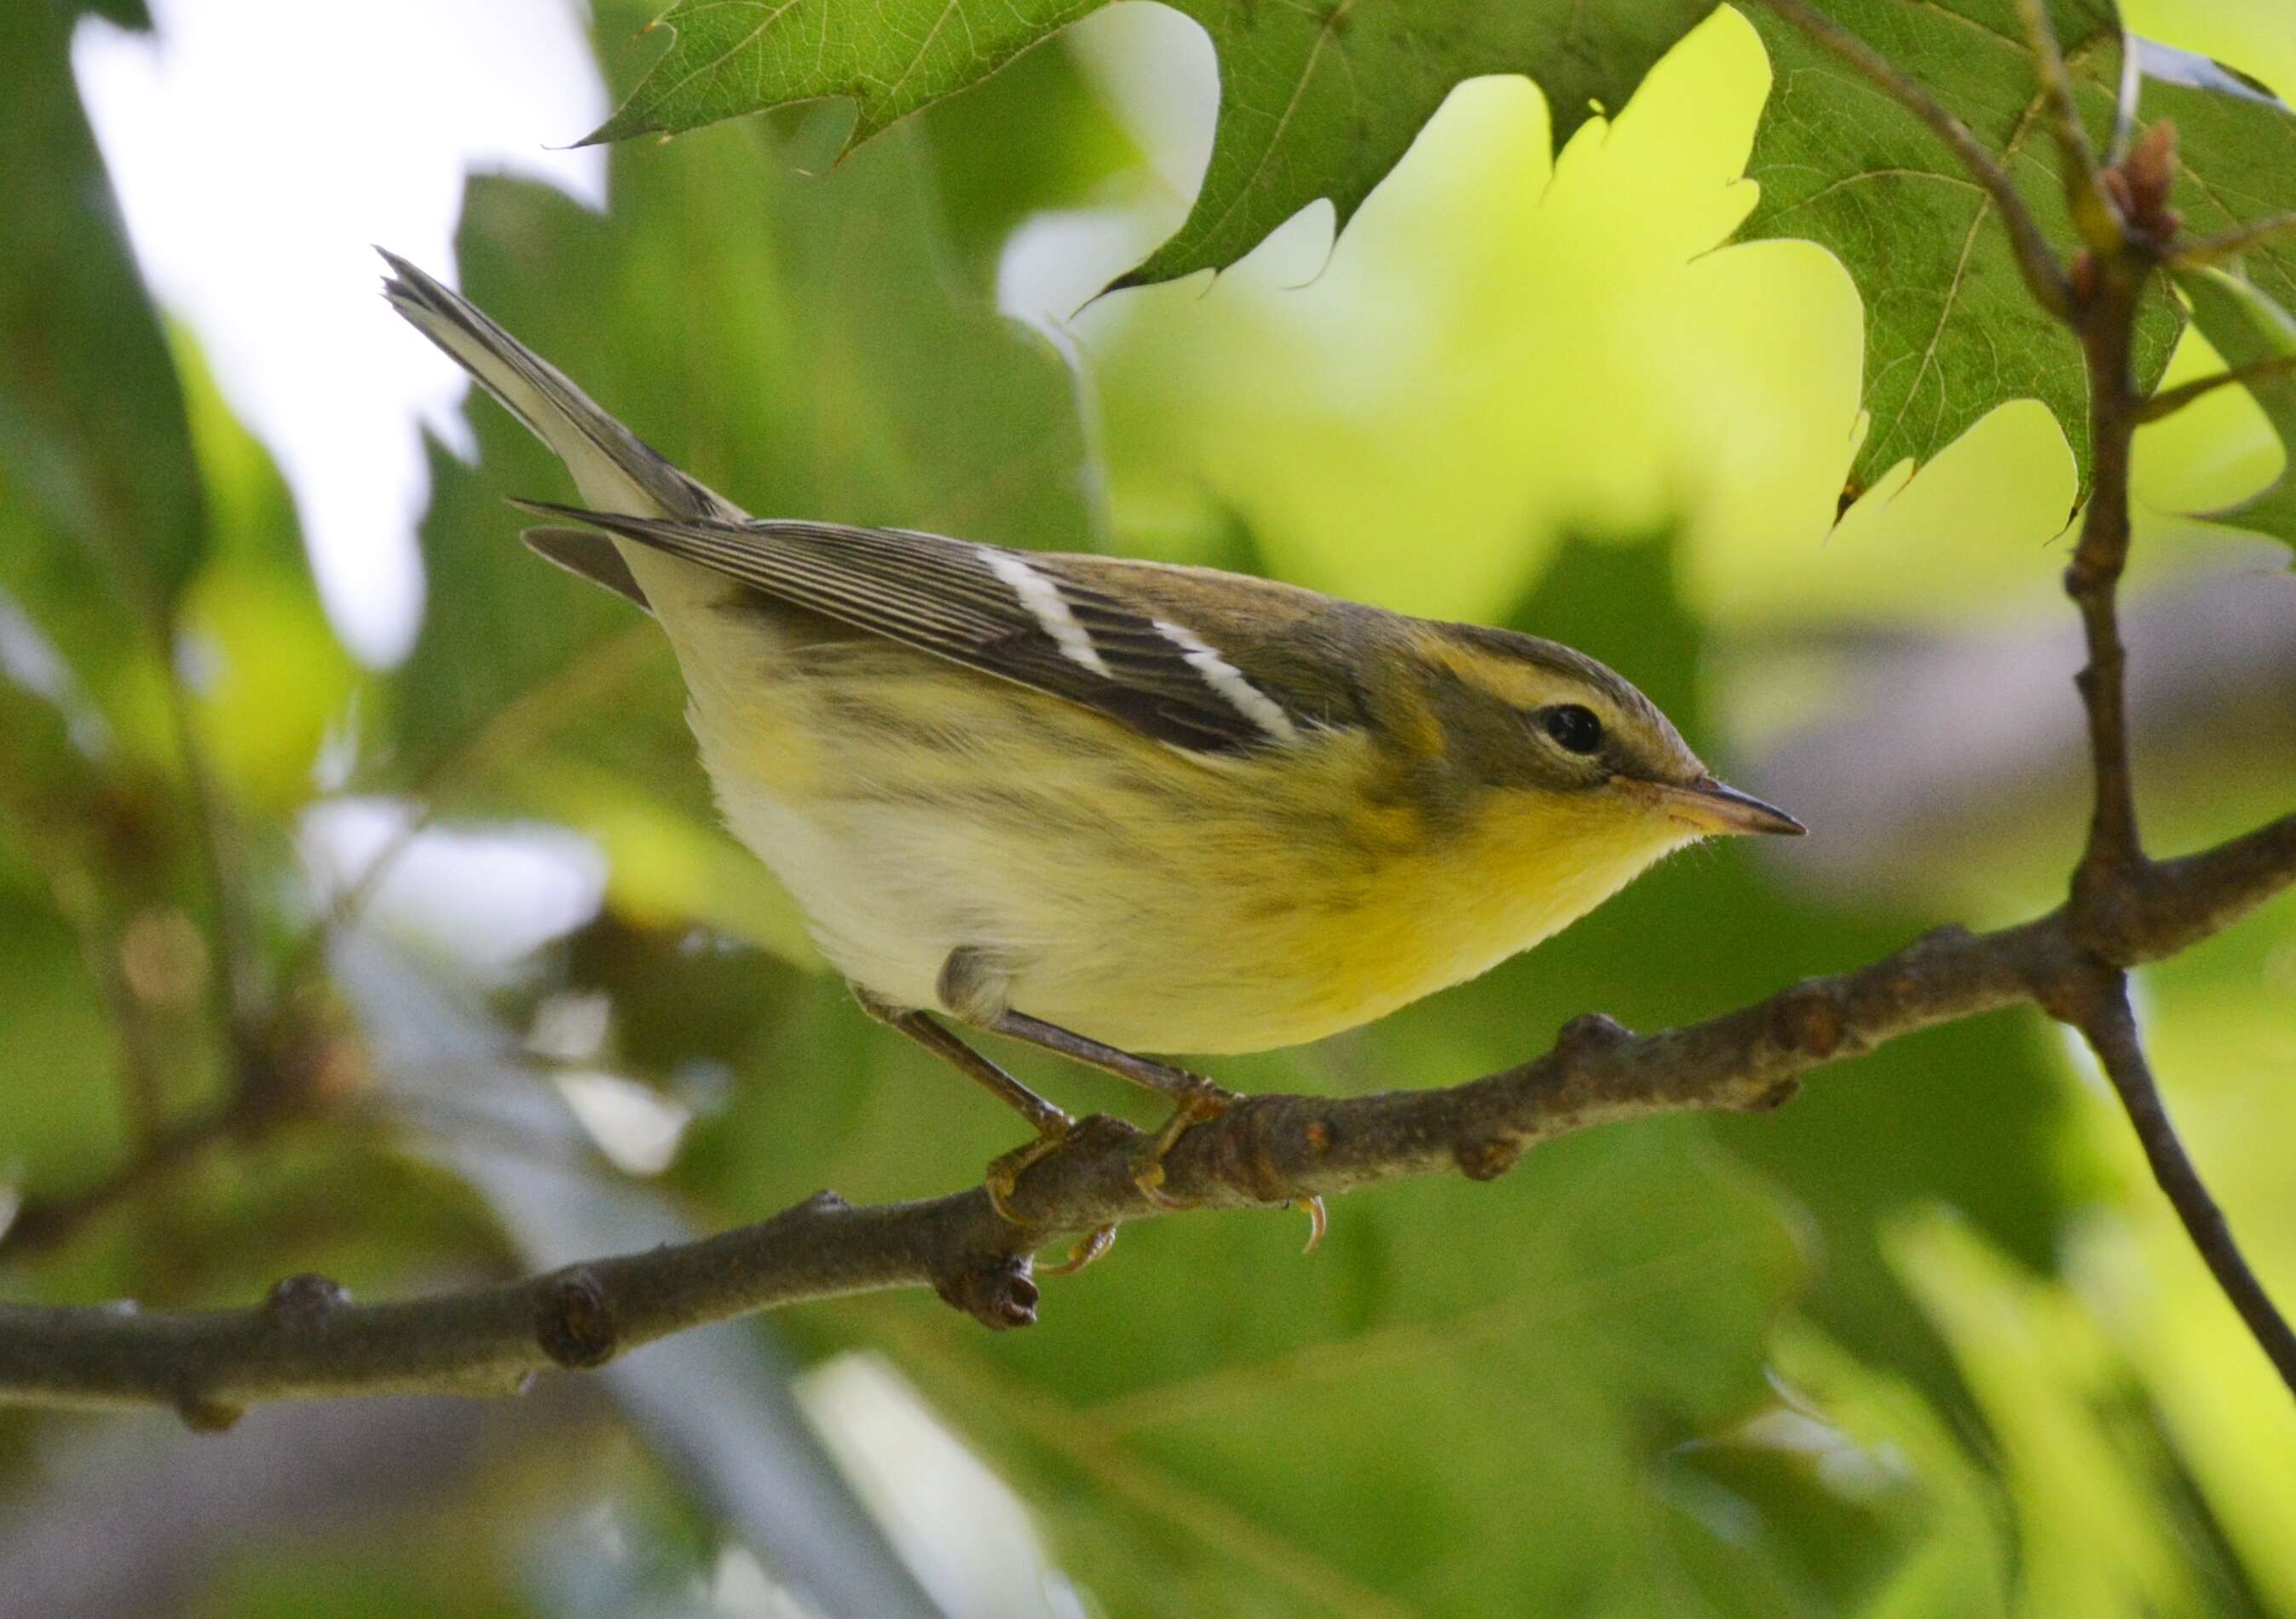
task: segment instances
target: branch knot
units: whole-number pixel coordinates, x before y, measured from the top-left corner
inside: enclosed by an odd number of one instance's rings
[[[1776,995],[1770,1004],[1766,1032],[1773,1044],[1796,1054],[1820,1060],[1833,1057],[1841,1047],[1846,1034],[1842,992],[1837,981],[1808,978]],[[1778,1106],[1793,1092],[1790,1091],[1774,1101],[1766,1096],[1763,1106]]]
[[[943,1301],[992,1330],[1008,1330],[1035,1324],[1039,1291],[1030,1274],[1030,1259],[1024,1254],[1006,1254],[933,1278],[934,1290]]]
[[[537,1343],[555,1364],[571,1370],[586,1370],[603,1365],[614,1357],[619,1346],[611,1300],[602,1281],[587,1266],[579,1266],[562,1273],[546,1288],[537,1312],[535,1333]]]
[[[1558,1032],[1552,1054],[1564,1064],[1574,1064],[1605,1053],[1635,1039],[1633,1031],[1614,1018],[1601,1012],[1589,1012],[1570,1018]]]
[[[275,1324],[290,1328],[308,1324],[351,1302],[349,1290],[331,1278],[316,1272],[304,1272],[285,1277],[275,1284],[266,1297],[266,1307]]]
[[[1511,1137],[1492,1136],[1460,1143],[1454,1155],[1462,1173],[1472,1181],[1488,1182],[1504,1175],[1518,1163],[1526,1150],[1524,1143]]]

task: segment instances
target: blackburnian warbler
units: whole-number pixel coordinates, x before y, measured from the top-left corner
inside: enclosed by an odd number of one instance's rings
[[[562,522],[524,536],[539,552],[649,609],[675,646],[703,761],[730,828],[783,881],[864,1007],[982,1083],[1031,1120],[1039,1139],[991,1167],[1000,1210],[1020,1171],[1062,1140],[1070,1117],[967,1046],[936,1018],[1045,1046],[1169,1094],[1180,1104],[1138,1168],[1152,1192],[1171,1141],[1234,1099],[1205,1078],[1132,1052],[1242,1053],[1316,1040],[1483,971],[1580,917],[1668,852],[1710,834],[1800,832],[1791,816],[1716,781],[1668,720],[1627,680],[1566,646],[1508,632],[1418,619],[1241,575],[1096,556],[1022,552],[910,531],[752,518],[672,466],[465,299],[389,254],[388,299],[565,461],[587,510],[517,503]]]

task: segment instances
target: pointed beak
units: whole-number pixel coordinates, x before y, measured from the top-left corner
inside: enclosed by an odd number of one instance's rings
[[[1704,835],[1767,834],[1800,836],[1808,830],[1799,821],[1781,809],[1725,784],[1707,774],[1687,784],[1650,784],[1662,812]]]

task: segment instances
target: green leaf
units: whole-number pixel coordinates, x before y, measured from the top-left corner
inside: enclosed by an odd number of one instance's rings
[[[0,1025],[10,1032],[0,1062],[0,1178],[22,1173],[27,1193],[42,1196],[93,1177],[122,1147],[129,1092],[153,1114],[199,1098],[216,1080],[204,990],[219,969],[198,927],[212,904],[171,693],[178,605],[208,553],[201,480],[170,355],[127,245],[70,71],[71,23],[86,9],[133,22],[141,7],[19,7],[0,56],[0,146],[10,157],[0,201],[0,890],[1,920]],[[135,985],[129,954],[157,969]]]
[[[1517,0],[1506,4],[1357,5],[1348,0],[1303,5],[1240,5],[1193,0],[1180,6],[1210,33],[1222,65],[1220,118],[1202,189],[1182,230],[1119,284],[1160,281],[1233,262],[1308,201],[1328,197],[1342,227],[1460,80],[1494,72],[1522,72],[1538,82],[1548,102],[1554,138],[1562,143],[1596,110],[1620,107],[1650,68],[1711,8],[1710,0],[1652,0],[1589,6],[1578,0]]]
[[[2296,110],[2213,63],[2193,82],[2148,76],[2142,87],[2141,110],[2151,121],[2174,120],[2180,159],[2172,201],[2184,217],[2186,236],[2210,236],[2264,218],[2296,213]],[[2226,296],[2194,295],[2194,278],[2183,277],[2196,325],[2229,365],[2286,351],[2296,303],[2296,236],[2283,231],[2242,255],[2236,277],[2214,284]],[[2285,466],[2278,482],[2235,508],[2211,515],[2296,545],[2296,480]],[[2296,383],[2283,374],[2250,388],[2292,463],[2296,463]],[[2144,61],[2168,72],[2186,67],[2149,45]]]
[[[2181,160],[2174,198],[2190,234],[2207,236],[2267,216],[2296,212],[2296,112],[2282,102],[2234,84],[2228,90],[2148,79],[2143,97],[2147,115],[2176,120]],[[2296,237],[2284,232],[2243,255],[2234,273],[2212,272],[2180,277],[2197,326],[2227,364],[2237,366],[2290,352],[2296,331]],[[2283,372],[2250,387],[2291,462],[2274,485],[2236,507],[2211,515],[2296,545],[2296,380]]]
[[[172,602],[197,567],[204,538],[200,489],[179,390],[158,324],[132,259],[70,71],[68,20],[56,7],[20,7],[0,60],[0,148],[10,154],[7,183],[0,187],[0,241],[7,241],[7,273],[0,277],[0,506],[14,507],[26,521],[0,548],[0,578],[94,685],[116,660],[121,631],[150,642],[162,635]]]
[[[101,765],[111,752],[109,727],[85,688],[38,627],[4,590],[0,590],[0,823],[12,819],[28,825],[81,824],[89,819],[102,790]],[[7,539],[6,527],[0,523],[0,544]]]
[[[2141,108],[2148,121],[2173,120],[2177,127],[2179,166],[2172,200],[2183,215],[2187,235],[2209,236],[2255,220],[2296,212],[2296,110],[2225,75],[2198,86],[2149,77],[2143,85]],[[2287,309],[2296,309],[2296,236],[2284,231],[2243,255],[2240,269],[2259,291]]]
[[[671,45],[623,105],[582,143],[619,141],[650,133],[673,134],[775,106],[832,97],[853,99],[860,115],[847,144],[856,146],[905,116],[989,75],[1029,46],[1104,4],[1106,0],[1027,0],[1024,4],[996,6],[955,0],[897,0],[882,7],[843,4],[832,0],[678,0],[658,21],[671,31]]]
[[[2093,1312],[2063,1284],[2026,1273],[1946,1211],[1905,1220],[1892,1239],[1893,1257],[1956,1354],[1986,1424],[2016,1517],[2021,1613],[2086,1615],[2222,1614],[2246,1609],[2239,1580],[2221,1565],[2210,1530],[2149,1427],[2144,1394]]]
[[[99,16],[123,29],[149,31],[152,26],[145,0],[68,0],[58,8],[71,19],[87,15]]]
[[[994,288],[997,257],[1014,227],[1036,212],[1078,207],[1105,196],[1110,180],[1144,163],[1143,152],[1069,51],[1057,45],[1027,53],[974,92],[940,102],[920,120],[931,156],[940,218],[953,248],[969,263],[983,288]]]
[[[1239,4],[1187,0],[1177,7],[1206,28],[1221,61],[1220,119],[1203,187],[1183,228],[1125,282],[1156,282],[1233,262],[1302,207],[1329,197],[1342,225],[1460,80],[1495,72],[1527,72],[1547,92],[1557,139],[1566,138],[1596,109],[1621,106],[1649,67],[1710,9],[1712,0],[1652,0],[1590,6],[1578,0],[1515,0],[1501,6],[1452,0]],[[1102,0],[681,0],[661,20],[676,33],[671,47],[592,142],[684,130],[768,108],[830,96],[850,97],[859,110],[848,145],[857,145],[903,117],[982,79],[1050,34],[1104,4]]]
[[[1857,1611],[1861,1619],[1927,1619],[1939,1614],[2003,1619],[2010,1613],[2012,1554],[2004,1532],[1999,1490],[1934,1402],[1879,1366],[1864,1363],[1805,1324],[1792,1322],[1781,1331],[1774,1351],[1778,1371],[1798,1397],[1810,1401],[1855,1451],[1847,1453],[1860,1464],[1852,1492],[1876,1496],[1903,1549],[1890,1575]]]
[[[1763,194],[1744,231],[1749,237],[1808,237],[1842,258],[1866,301],[1867,404],[1872,425],[1851,469],[1853,487],[1868,488],[1900,461],[1924,462],[2005,402],[2031,397],[2049,407],[2070,441],[2084,495],[2089,477],[2085,369],[2076,339],[2030,297],[1991,200],[1928,128],[1864,76],[1759,5],[1751,13],[1770,53],[1776,86],[1747,167]],[[2003,163],[2048,238],[2068,252],[2076,242],[2023,26],[2008,0],[1956,0],[1920,7],[1895,0],[1831,0],[1823,8],[1934,94]],[[2093,142],[2101,146],[2112,130],[2121,60],[2120,24],[2109,0],[2060,0],[2050,9]],[[2180,321],[2167,300],[2152,299],[2140,315],[2135,368],[2146,387],[2164,370]]]
[[[2078,345],[2025,291],[1988,200],[1923,126],[1861,77],[1759,6],[1748,9],[1772,55],[1778,89],[1747,168],[1764,192],[1747,234],[1815,240],[1842,259],[1866,298],[1872,424],[1851,475],[1862,489],[1902,461],[1924,462],[2000,405],[2028,397],[2043,401],[2066,432],[2087,490],[2086,398]],[[1591,7],[1569,0],[1487,6],[1454,0],[1236,6],[1192,0],[1180,6],[1210,33],[1221,63],[1221,110],[1202,192],[1180,231],[1119,285],[1159,281],[1232,263],[1310,200],[1330,198],[1342,226],[1459,80],[1483,73],[1524,73],[1544,88],[1560,141],[1598,107],[1617,108],[1654,61],[1711,8],[1702,0]],[[1099,0],[682,0],[664,16],[675,41],[594,141],[671,131],[824,96],[849,97],[860,110],[848,145],[982,79]],[[2010,0],[1822,0],[1822,8],[1928,86],[2003,159],[2053,241],[2074,246],[2021,23]],[[2185,124],[2194,219],[2251,217],[2296,202],[2284,112],[2205,89],[2151,84],[2146,104]],[[2060,0],[2051,8],[2094,138],[2111,131],[2120,72],[2121,24],[2111,0]],[[2165,367],[2181,318],[2169,300],[2145,307],[2136,348],[2139,380],[2149,386]]]
[[[2178,276],[2179,283],[2191,302],[2194,322],[2228,366],[2238,367],[2296,357],[2296,320],[2251,282],[2214,267]],[[2249,381],[2245,387],[2261,408],[2289,460],[2272,486],[2236,505],[2204,515],[2248,527],[2296,545],[2296,372],[2280,371]]]
[[[0,927],[8,941],[7,970],[0,975],[0,1020],[9,1031],[4,1051],[0,1051],[0,1200],[13,1191],[30,1198],[65,1191],[100,1175],[116,1156],[126,1129],[121,1088],[115,1081],[118,1031],[111,1024],[83,952],[82,943],[53,904],[0,887]],[[77,874],[65,872],[57,880],[70,882]]]

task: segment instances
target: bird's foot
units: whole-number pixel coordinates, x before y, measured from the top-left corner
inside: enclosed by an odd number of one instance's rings
[[[1151,1141],[1147,1149],[1134,1161],[1133,1182],[1150,1201],[1169,1210],[1184,1206],[1161,1190],[1165,1177],[1163,1159],[1185,1132],[1197,1124],[1220,1116],[1242,1100],[1240,1095],[1199,1075],[1194,1088],[1182,1095],[1172,1115]]]
[[[1318,1195],[1311,1195],[1295,1199],[1288,1206],[1306,1213],[1310,1222],[1310,1233],[1302,1251],[1303,1255],[1311,1254],[1320,1246],[1328,1231],[1328,1216],[1323,1198]]]
[[[1184,1206],[1161,1190],[1165,1176],[1163,1158],[1186,1131],[1196,1124],[1221,1116],[1243,1099],[1206,1079],[1200,1081],[1200,1088],[1185,1098],[1134,1165],[1134,1182],[1150,1201],[1170,1210]],[[1304,1211],[1310,1222],[1310,1231],[1302,1253],[1313,1253],[1324,1239],[1328,1230],[1328,1214],[1322,1197],[1313,1194],[1292,1200],[1285,1206]]]
[[[1116,1240],[1118,1228],[1112,1224],[1097,1227],[1086,1233],[1071,1249],[1067,1259],[1054,1264],[1039,1267],[1039,1273],[1047,1277],[1063,1277],[1076,1273],[1094,1263],[1107,1252]]]
[[[994,1159],[984,1173],[984,1187],[994,1211],[1009,1224],[1024,1228],[1029,1224],[1013,1211],[1010,1202],[1021,1174],[1065,1145],[1078,1127],[1077,1122],[1062,1112],[1047,1120],[1036,1139]],[[1050,1277],[1074,1274],[1104,1255],[1116,1239],[1115,1225],[1095,1228],[1078,1242],[1066,1261],[1042,1268],[1041,1274]]]

